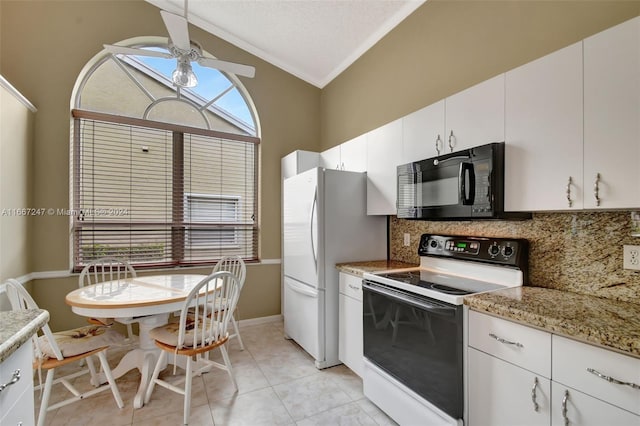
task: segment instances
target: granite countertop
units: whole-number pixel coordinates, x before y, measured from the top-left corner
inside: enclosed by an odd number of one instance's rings
[[[396,269],[412,268],[420,266],[417,264],[413,264],[399,261],[389,260],[375,260],[373,261],[349,262],[336,264],[336,267],[339,271],[349,273],[354,275],[361,276],[366,272],[368,273]]]
[[[553,333],[589,343],[599,345],[629,355],[640,358],[640,304],[626,302],[540,287],[524,286],[464,297],[464,302],[470,309],[509,319]]]
[[[0,324],[2,325],[0,331],[0,362],[4,361],[44,325],[49,321],[49,312],[41,309],[30,309],[21,311],[0,311]]]

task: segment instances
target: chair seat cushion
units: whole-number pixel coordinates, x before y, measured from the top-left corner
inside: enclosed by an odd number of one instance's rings
[[[52,334],[63,356],[68,357],[77,355],[91,351],[95,349],[123,342],[125,338],[122,334],[108,327],[100,325],[90,325]],[[44,355],[50,358],[55,358],[56,356],[46,336],[39,336],[39,345],[40,349]]]
[[[178,346],[179,331],[180,325],[179,320],[178,318],[162,326],[156,327],[149,332],[151,338],[170,346]],[[187,318],[185,339],[183,346],[186,347],[194,347],[195,316],[190,314]],[[209,327],[212,326],[212,320],[206,317],[205,322],[206,334],[208,334]],[[202,331],[202,320],[200,320],[197,326],[198,328],[198,336]],[[215,342],[215,333],[212,333],[212,338],[208,339],[207,343]],[[217,327],[214,322],[213,327]]]

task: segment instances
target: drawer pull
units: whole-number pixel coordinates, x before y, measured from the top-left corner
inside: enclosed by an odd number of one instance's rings
[[[563,399],[562,400],[562,416],[564,420],[564,425],[567,426],[569,425],[569,419],[567,415],[568,412],[567,405],[569,394],[568,390],[565,390]]]
[[[509,341],[499,337],[492,333],[489,333],[489,336],[493,338],[499,342],[502,343],[510,345],[514,345],[517,347],[521,348],[525,347],[521,344],[522,343]]]
[[[357,286],[350,284],[348,284],[348,287],[352,289],[352,290],[356,290],[357,291],[361,290],[361,288]]]
[[[539,410],[539,406],[536,400],[536,389],[538,385],[538,380],[536,376],[534,379],[534,382],[531,391],[531,396],[534,408],[534,411],[538,412]]]
[[[598,371],[591,368],[587,368],[586,370],[602,379],[615,384],[624,385],[629,386],[634,389],[640,389],[640,385],[631,382],[627,382],[621,381],[609,376],[604,375],[599,372]]]
[[[12,378],[9,382],[4,384],[0,384],[0,392],[2,391],[9,386],[10,386],[16,383],[20,380],[21,376],[21,374],[20,369],[18,369],[13,372]]]

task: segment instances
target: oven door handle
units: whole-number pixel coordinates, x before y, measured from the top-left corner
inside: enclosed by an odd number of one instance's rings
[[[379,286],[372,282],[368,281],[363,281],[362,288],[398,301],[404,303],[408,304],[431,313],[443,316],[456,316],[456,306],[446,306],[430,302],[420,297],[416,297]]]

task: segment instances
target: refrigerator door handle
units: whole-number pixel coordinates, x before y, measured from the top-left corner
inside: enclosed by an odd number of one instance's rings
[[[287,283],[291,290],[300,294],[310,297],[317,298],[318,294],[317,290],[309,289],[306,286],[290,281]]]
[[[314,233],[315,225],[314,217],[316,217],[317,195],[317,190],[316,190],[313,201],[311,211],[310,226],[311,246],[314,263],[316,275],[317,275],[318,269],[317,249],[316,247],[317,241],[314,240]]]

